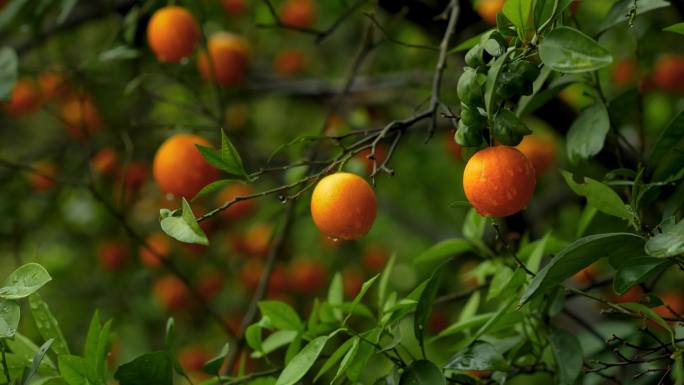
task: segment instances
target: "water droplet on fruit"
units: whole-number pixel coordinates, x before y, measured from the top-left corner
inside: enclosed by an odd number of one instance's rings
[[[335,237],[328,237],[331,241],[335,242],[339,242],[339,238]]]

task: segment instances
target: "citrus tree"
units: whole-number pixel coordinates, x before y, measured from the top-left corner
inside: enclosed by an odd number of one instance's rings
[[[0,95],[3,105],[0,157],[2,187],[0,241],[7,281],[0,289],[0,383],[57,385],[294,384],[684,384],[684,300],[681,282],[684,265],[684,50],[684,4],[676,0],[439,0],[430,1],[198,0],[194,2],[149,0],[46,1],[8,0],[0,4]]]

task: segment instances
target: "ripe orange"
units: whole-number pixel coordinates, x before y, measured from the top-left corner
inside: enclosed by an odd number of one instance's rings
[[[373,166],[374,160],[367,158],[371,155],[372,149],[366,149],[360,152],[354,157],[364,163],[365,171],[369,176],[373,171]],[[386,147],[382,145],[377,145],[375,151],[375,163],[378,168],[383,164],[387,157],[387,151]]]
[[[206,185],[217,179],[219,175],[219,171],[206,162],[195,145],[210,146],[209,142],[200,136],[184,134],[178,134],[168,138],[158,149],[153,160],[153,172],[155,180],[163,192],[172,194],[178,197],[192,198],[196,194]]]
[[[168,257],[171,248],[171,244],[168,237],[164,234],[160,232],[156,232],[146,237],[146,243],[154,252],[154,253],[144,246],[139,246],[139,254],[140,262],[145,266],[152,269],[158,269],[162,264],[160,258],[164,258]]]
[[[264,267],[264,261],[257,259],[249,259],[243,265],[240,274],[243,286],[249,290],[254,290],[258,287]],[[272,296],[282,294],[289,288],[289,278],[287,270],[281,265],[276,265],[272,270],[267,287],[267,292],[269,296]]]
[[[23,78],[16,81],[9,101],[3,106],[6,113],[13,117],[21,117],[36,111],[40,107],[41,101],[40,92],[37,85],[32,79],[27,78]]]
[[[52,189],[56,183],[55,178],[57,174],[57,170],[56,166],[52,163],[47,161],[38,161],[33,164],[34,171],[29,176],[29,182],[34,189],[38,191],[46,191]]]
[[[221,0],[221,3],[226,13],[231,16],[235,16],[241,14],[247,10],[247,5],[245,0]]]
[[[640,286],[636,285],[638,286],[634,286],[625,293],[618,296],[614,296],[612,300],[614,303],[637,302],[639,302],[643,296],[643,291]]]
[[[679,93],[684,93],[684,55],[667,54],[658,58],[655,64],[653,72],[653,80],[656,86],[665,91]]]
[[[486,23],[493,26],[496,25],[496,14],[502,10],[505,0],[478,0],[475,5],[475,9],[477,13],[481,16]]]
[[[465,167],[463,175],[463,187],[468,200],[481,216],[505,217],[516,213],[526,207],[532,196],[535,186],[535,175],[534,166],[521,152],[514,148],[505,146],[488,147],[478,152],[470,158]]]
[[[369,184],[362,178],[355,174],[339,172],[327,176],[320,180],[313,191],[311,199],[311,212],[314,223],[323,234],[332,238],[348,240],[357,239],[368,233],[375,220],[377,207],[375,193]]]
[[[226,209],[221,212],[222,217],[228,220],[235,220],[247,217],[253,212],[256,204],[255,200],[251,199],[236,202]],[[238,197],[253,194],[252,188],[248,185],[237,182],[229,185],[219,192],[216,202],[217,206],[219,206]]]
[[[364,273],[358,268],[354,266],[349,266],[342,271],[343,290],[345,297],[353,299],[360,291],[365,279]]]
[[[146,160],[137,160],[131,162],[127,165],[123,166],[119,171],[119,181],[124,183],[127,190],[133,192],[138,190],[146,181],[149,175],[149,166]]]
[[[308,28],[314,23],[317,16],[317,9],[315,3],[311,0],[287,0],[280,10],[280,20],[283,25],[296,28]]]
[[[283,294],[288,290],[289,286],[287,269],[282,265],[275,265],[270,277],[268,284],[268,290],[267,292],[269,296],[275,296]]]
[[[313,294],[323,289],[326,285],[328,277],[327,269],[321,263],[317,261],[303,259],[299,259],[292,262],[289,267],[289,285],[292,289],[301,294]]]
[[[64,78],[59,74],[55,72],[51,72],[47,71],[40,74],[38,81],[39,81],[41,93],[43,98],[47,100],[52,99],[65,97],[69,92],[69,88]]]
[[[178,278],[172,275],[168,275],[158,279],[154,284],[153,291],[154,296],[161,306],[170,311],[179,311],[188,308],[191,303],[191,295],[186,285]]]
[[[205,300],[209,301],[216,297],[223,287],[224,281],[222,274],[214,270],[210,270],[205,272],[200,276],[197,288],[199,292]]]
[[[580,284],[588,284],[595,280],[600,274],[600,269],[595,263],[586,267],[573,275],[572,279],[576,282]]]
[[[240,129],[244,127],[247,123],[249,118],[249,111],[248,106],[242,103],[235,103],[227,107],[225,113],[225,123],[229,129]]]
[[[116,171],[118,163],[118,154],[114,149],[110,148],[104,148],[96,153],[91,159],[91,165],[94,170],[103,175],[112,175]]]
[[[659,295],[659,297],[663,303],[663,305],[653,308],[654,311],[662,317],[673,317],[684,316],[684,300],[680,293],[672,291]]]
[[[305,56],[301,51],[293,49],[288,50],[281,50],[276,56],[274,60],[274,68],[277,73],[284,76],[291,76],[299,72],[304,68]]]
[[[228,32],[219,32],[212,35],[208,41],[208,50],[209,56],[203,51],[200,55],[197,63],[200,74],[206,80],[213,80],[218,84],[222,86],[229,86],[239,84],[245,79],[247,72],[247,65],[249,57],[249,46],[246,40],[239,36]]]
[[[635,63],[633,59],[629,58],[622,58],[616,62],[616,63],[613,67],[612,74],[611,78],[613,83],[616,87],[622,88],[630,86],[637,84],[638,78],[638,71]]]
[[[376,244],[372,244],[364,249],[362,256],[362,265],[369,271],[374,273],[379,272],[383,270],[386,264],[389,259],[389,255],[387,251],[383,246]]]
[[[270,224],[258,223],[253,225],[240,237],[233,240],[234,244],[233,245],[234,250],[252,257],[265,257],[268,253],[273,232],[273,228]]]
[[[96,252],[98,260],[103,268],[109,271],[113,271],[121,269],[128,261],[130,252],[129,247],[126,243],[120,240],[105,241],[98,246]]]
[[[190,56],[196,47],[199,37],[199,27],[194,17],[187,9],[177,6],[167,6],[156,11],[151,18],[147,27],[147,37],[149,45],[159,61],[166,62],[178,62],[184,58]]]
[[[526,135],[520,143],[515,148],[517,149],[527,157],[534,167],[536,176],[540,176],[554,164],[556,156],[556,141],[554,136],[549,132],[535,130],[533,134]]]
[[[178,360],[181,365],[186,371],[193,372],[197,372],[202,371],[204,364],[212,358],[212,354],[208,351],[202,347],[198,346],[188,346],[183,348],[178,351]]]
[[[60,103],[61,118],[66,126],[67,133],[73,138],[78,140],[82,140],[86,139],[94,133],[100,130],[102,126],[102,120],[91,97],[82,94],[78,95],[74,94]]]

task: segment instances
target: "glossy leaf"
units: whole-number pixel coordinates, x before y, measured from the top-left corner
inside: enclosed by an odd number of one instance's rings
[[[322,351],[328,339],[328,336],[320,336],[310,342],[291,360],[283,370],[277,380],[276,385],[291,385],[295,384],[303,378],[313,365]]]
[[[678,23],[665,28],[662,30],[676,33],[683,35],[684,35],[684,22],[680,23]]]
[[[35,293],[30,296],[28,301],[31,312],[38,331],[44,340],[55,339],[51,347],[52,351],[59,355],[68,355],[70,352],[65,338],[57,321],[50,311],[46,302],[42,299],[38,293]]]
[[[440,369],[433,363],[427,360],[418,360],[411,363],[402,374],[398,385],[446,385],[446,380]]]
[[[278,329],[287,330],[303,330],[304,326],[302,321],[294,309],[289,305],[283,302],[277,301],[261,301],[258,305],[261,313],[263,317],[268,318],[273,326]]]
[[[636,6],[635,16],[657,9],[670,6],[670,3],[664,0],[621,0],[616,3],[613,6],[601,23],[599,28],[599,32],[605,31],[605,30],[621,23],[626,22],[630,19],[630,15]]]
[[[625,204],[617,193],[613,189],[606,185],[590,178],[585,177],[583,182],[579,183],[574,180],[572,174],[566,171],[561,172],[568,185],[575,193],[586,198],[588,204],[594,207],[604,213],[624,219],[631,222],[634,220],[634,215],[627,204]]]
[[[583,360],[583,353],[578,340],[574,335],[564,330],[556,329],[549,336],[549,340],[551,345],[551,349],[558,369],[557,374],[557,383],[560,385],[574,385],[582,370]]]
[[[119,385],[168,385],[173,383],[173,375],[172,364],[168,353],[164,351],[157,351],[159,352],[148,353],[138,357],[131,361],[119,367],[114,374],[114,378],[119,381]]]
[[[482,341],[475,341],[474,343],[466,347],[450,358],[444,368],[449,369],[465,371],[489,371],[496,370],[503,371],[508,370],[509,366],[501,353],[497,351],[495,347],[488,342]]]
[[[10,300],[0,299],[0,338],[10,338],[15,335],[20,319],[20,306],[14,301]]]
[[[664,180],[676,173],[680,172],[684,163],[684,154],[676,150],[681,146],[684,141],[684,110],[673,118],[665,129],[661,133],[653,148],[648,162],[651,169],[654,170],[654,180]]]
[[[420,254],[415,260],[416,263],[423,264],[440,264],[450,257],[472,250],[472,244],[467,240],[459,238],[454,238],[441,241],[433,245],[427,250]]]
[[[198,223],[186,198],[182,198],[182,208],[179,216],[177,210],[173,212],[164,209],[160,210],[160,214],[161,228],[166,234],[179,241],[186,243],[191,243],[203,245],[208,245],[209,241]]]
[[[517,28],[519,36],[523,36],[527,29],[527,25],[530,19],[530,15],[532,8],[533,0],[507,0],[503,6],[502,12],[511,23]]]
[[[13,272],[10,275],[2,288],[0,288],[0,298],[9,299],[19,299],[31,295],[52,279],[46,269],[38,263],[28,263],[18,268]]]
[[[558,27],[547,34],[539,46],[539,55],[544,64],[557,71],[567,73],[576,73],[592,71],[602,68],[611,64],[613,59],[609,51],[600,45],[593,39],[578,30],[568,27]]]
[[[520,304],[526,303],[534,296],[547,289],[559,284],[579,271],[603,257],[624,258],[638,256],[643,247],[644,241],[641,237],[630,233],[608,233],[588,236],[581,238],[569,245],[551,260],[534,278],[521,297]]]
[[[619,294],[624,294],[631,288],[637,284],[645,282],[652,277],[672,265],[672,261],[664,260],[659,258],[645,257],[638,257],[636,258],[631,258],[622,266],[617,271],[613,279],[613,289]]]
[[[18,58],[16,53],[12,48],[6,47],[0,48],[0,101],[5,101],[10,99],[14,87],[17,79],[18,69]]]
[[[572,124],[567,134],[567,154],[571,162],[576,164],[581,161],[589,159],[595,156],[603,149],[606,137],[610,127],[609,114],[604,104],[599,101],[597,101],[589,107],[583,110],[578,117]]]
[[[208,374],[215,375],[219,374],[220,368],[224,363],[226,358],[229,353],[230,349],[230,343],[225,343],[218,354],[212,358],[203,365],[203,372]]]
[[[661,258],[668,257],[684,253],[684,220],[680,220],[677,224],[673,216],[661,225],[660,232],[655,235],[646,242],[645,249],[649,256]]]
[[[432,309],[432,305],[438,290],[441,279],[442,273],[444,269],[440,265],[433,273],[429,279],[419,299],[414,316],[414,334],[423,350],[423,343],[424,331],[427,321]]]

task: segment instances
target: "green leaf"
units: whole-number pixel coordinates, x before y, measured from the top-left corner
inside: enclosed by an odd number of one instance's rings
[[[249,347],[253,349],[256,352],[261,353],[263,352],[262,341],[262,332],[261,334],[262,325],[258,323],[257,324],[253,324],[247,327],[245,331],[245,339]]]
[[[213,182],[205,186],[192,198],[191,202],[195,201],[199,198],[210,194],[215,192],[232,183],[235,182],[235,179],[222,179]]]
[[[574,335],[564,330],[556,329],[549,336],[549,340],[551,345],[551,349],[558,369],[557,374],[557,384],[562,385],[574,385],[582,370],[583,360],[583,352],[578,340]]]
[[[339,305],[344,302],[343,282],[341,273],[337,272],[334,276],[329,289],[328,294],[328,303],[334,306]],[[338,309],[334,309],[333,313],[338,321],[342,319],[342,312]]]
[[[495,106],[497,99],[495,91],[499,76],[508,56],[507,53],[498,57],[489,68],[485,85],[485,92],[484,94],[486,111],[490,119],[494,116],[495,110]]]
[[[238,152],[223,129],[221,129],[221,144],[220,157],[224,164],[228,165],[231,171],[227,172],[242,176],[246,176],[246,172],[241,158]]]
[[[596,155],[603,149],[606,136],[610,128],[610,124],[608,112],[604,104],[597,100],[594,104],[582,111],[578,117],[572,124],[567,134],[567,153],[569,158],[572,163],[576,164],[583,160],[589,159]]]
[[[503,356],[491,343],[478,340],[458,352],[450,358],[444,368],[449,369],[463,371],[481,371],[488,370],[506,371],[510,368]]]
[[[20,319],[20,306],[14,301],[10,300],[0,299],[0,338],[10,338],[14,336],[17,330]]]
[[[440,369],[433,363],[427,360],[418,360],[413,362],[405,369],[400,378],[399,385],[446,385],[447,383],[445,378]]]
[[[331,356],[324,363],[314,379],[314,383],[317,382],[320,377],[327,372],[345,356],[355,343],[358,349],[358,337],[354,337],[349,339],[339,346]]]
[[[603,32],[607,29],[624,22],[628,21],[630,18],[630,14],[636,4],[636,10],[635,15],[638,15],[657,9],[670,6],[669,2],[662,0],[621,0],[613,5],[613,6],[601,23],[599,28],[599,32]]]
[[[19,13],[25,5],[30,3],[29,0],[13,0],[8,2],[0,11],[0,33],[5,31],[9,24],[16,20]]]
[[[55,339],[50,349],[58,355],[69,355],[70,353],[66,340],[57,321],[50,311],[46,302],[42,300],[42,299],[38,293],[33,293],[28,299],[30,309],[39,333],[44,340]]]
[[[527,260],[526,266],[531,272],[536,273],[539,271],[540,264],[545,252],[546,252],[547,244],[549,241],[551,232],[549,232],[540,240],[536,242]]]
[[[230,343],[225,343],[221,349],[218,355],[217,355],[205,363],[202,370],[206,373],[212,375],[218,375],[221,367],[224,363],[225,359],[229,353],[230,349]]]
[[[268,318],[275,328],[285,330],[295,330],[299,331],[304,329],[304,324],[294,309],[286,303],[278,301],[261,301],[258,305],[263,317]]]
[[[101,329],[100,319],[98,310],[96,310],[93,315],[90,322],[86,337],[84,349],[84,358],[88,360],[89,364],[95,367],[96,361],[97,347]]]
[[[349,367],[353,362],[359,350],[360,344],[360,339],[358,336],[354,336],[351,340],[351,345],[349,349],[341,360],[340,365],[337,371],[335,376],[331,382],[332,385],[340,378],[344,375]]]
[[[644,241],[641,237],[630,233],[609,233],[588,236],[577,240],[565,248],[542,269],[534,278],[521,297],[520,304],[524,304],[537,294],[562,282],[587,266],[604,257],[623,258],[638,256],[643,247]]]
[[[475,209],[470,209],[467,214],[464,222],[462,231],[464,236],[469,240],[476,242],[480,242],[484,234],[485,229],[487,222],[487,218],[479,215]]]
[[[121,45],[102,52],[100,54],[98,59],[102,62],[108,62],[122,60],[128,60],[138,58],[140,55],[140,51],[136,50],[124,45]]]
[[[624,294],[632,287],[638,284],[646,281],[660,272],[672,265],[672,261],[664,260],[659,258],[645,257],[629,258],[626,263],[617,270],[613,279],[613,289],[619,294]]]
[[[684,156],[679,152],[675,150],[680,147],[684,138],[684,110],[675,116],[661,133],[653,148],[648,162],[651,169],[654,170],[654,180],[662,180],[670,176],[670,174],[681,170],[681,160]]]
[[[376,281],[381,277],[377,274],[371,278],[363,283],[361,288],[359,292],[353,300],[350,305],[348,310],[348,314],[343,323],[345,325],[351,315],[354,314],[357,307],[368,291]]]
[[[582,183],[575,182],[571,173],[563,170],[562,174],[568,185],[575,193],[586,198],[588,204],[607,214],[621,218],[631,222],[634,221],[634,216],[628,205],[625,204],[617,193],[607,185],[587,177],[585,177]]]
[[[9,100],[16,82],[18,74],[18,58],[16,53],[11,47],[4,47],[0,49],[0,101],[5,101]]]
[[[160,210],[161,228],[166,234],[179,241],[186,243],[191,243],[203,245],[208,245],[209,243],[207,238],[197,221],[188,202],[182,197],[182,207],[180,216],[177,216],[178,210],[171,212],[167,210]]]
[[[464,239],[456,238],[444,240],[435,244],[415,258],[415,262],[419,264],[439,264],[444,262],[447,258],[472,250],[472,246],[470,242]]]
[[[25,368],[22,376],[21,383],[23,385],[28,385],[32,377],[38,372],[42,362],[46,354],[54,340],[49,338],[36,352],[32,360],[31,366]]]
[[[94,367],[103,383],[105,383],[107,379],[107,355],[109,343],[109,337],[112,321],[108,320],[103,326],[99,334],[96,348],[95,353],[95,359],[93,367]]]
[[[313,365],[321,353],[329,337],[327,336],[321,336],[314,339],[301,350],[287,365],[283,370],[277,380],[276,385],[293,385],[303,378]]]
[[[683,35],[684,35],[684,22],[680,23],[678,23],[665,28],[662,30],[676,33]]]
[[[584,209],[577,224],[577,228],[576,235],[577,238],[583,236],[598,210],[596,207],[587,205]]]
[[[169,355],[166,351],[157,351],[159,352],[148,353],[135,358],[134,360],[119,367],[114,374],[114,378],[119,381],[119,385],[169,385],[173,383],[173,373],[172,364]]]
[[[97,380],[93,374],[93,368],[91,368],[85,358],[72,355],[60,355],[58,358],[59,371],[65,381],[70,385],[97,384]],[[126,385],[128,384],[121,383],[121,385]]]
[[[684,253],[684,219],[676,223],[674,217],[672,217],[661,225],[660,232],[651,238],[646,242],[645,249],[649,256],[660,258],[668,257]]]
[[[484,324],[493,318],[497,313],[493,312],[476,315],[469,319],[457,322],[451,325],[446,329],[442,331],[436,336],[432,338],[433,341],[465,331]],[[517,324],[521,322],[523,318],[521,312],[512,312],[508,313],[502,314],[496,323],[490,328],[490,332],[508,328],[515,324]]]
[[[378,297],[378,308],[383,309],[385,302],[387,290],[389,283],[389,279],[391,275],[396,259],[396,255],[393,253],[381,274],[377,297]]]
[[[469,338],[467,345],[471,344],[493,328],[505,315],[509,313],[508,310],[514,302],[512,297],[511,299],[499,305],[499,309],[495,312],[493,316],[486,321],[477,331],[474,335]]]
[[[38,263],[28,263],[18,268],[10,274],[4,286],[0,290],[0,298],[9,299],[18,299],[26,297],[35,292],[52,279],[46,269]]]
[[[368,361],[372,355],[376,350],[375,347],[366,341],[372,341],[377,344],[378,342],[381,330],[376,328],[362,334],[365,340],[365,341],[360,341],[358,351],[352,356],[349,351],[348,354],[350,363],[346,365],[347,369],[345,372],[348,379],[354,384],[358,380]]]
[[[602,68],[611,64],[613,60],[612,56],[608,50],[601,46],[593,39],[578,30],[568,27],[558,27],[547,34],[539,46],[539,55],[544,64],[557,71],[567,73],[576,73],[592,71]]]
[[[458,319],[457,323],[465,322],[473,318],[476,314],[480,304],[481,295],[479,290],[470,295],[470,296],[463,307]]]
[[[431,312],[433,303],[441,281],[442,272],[444,271],[443,266],[440,266],[434,271],[432,275],[427,281],[425,288],[421,294],[414,315],[414,332],[415,336],[418,341],[421,348],[424,353],[424,344],[423,340],[424,336],[424,330]]]
[[[659,326],[668,331],[671,337],[674,338],[673,332],[669,324],[658,314],[650,308],[642,304],[638,303],[621,303],[620,306],[631,311],[636,313],[657,323]]]
[[[268,354],[278,349],[291,343],[297,336],[299,332],[292,330],[278,330],[269,335],[262,343],[261,348],[264,354]],[[259,357],[261,355],[254,355],[255,357]]]
[[[526,282],[526,274],[524,270],[518,268],[514,271],[506,266],[503,266],[498,269],[491,282],[488,293],[487,298],[488,301],[498,297],[503,293],[517,293],[516,290]]]
[[[480,42],[481,36],[485,33],[482,33],[471,37],[460,43],[449,51],[448,54],[452,54],[460,52],[466,51],[471,48],[478,44]]]
[[[507,0],[503,6],[502,12],[511,23],[517,28],[519,37],[521,37],[525,34],[530,17],[530,13],[532,9],[532,0]]]
[[[67,19],[76,4],[78,0],[61,0],[61,7],[60,12],[57,19],[57,23],[60,24],[64,23]]]

